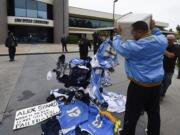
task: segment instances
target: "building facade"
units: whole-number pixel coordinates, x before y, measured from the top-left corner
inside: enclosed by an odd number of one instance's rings
[[[0,29],[0,43],[4,43],[7,36],[8,31],[9,31],[13,32],[17,39],[19,43],[60,43],[60,40],[63,35],[68,35],[69,14],[68,13],[68,0],[0,0],[0,25],[3,29]]]
[[[0,44],[4,43],[7,36],[8,31],[13,32],[17,39],[19,43],[60,43],[61,37],[64,36],[68,36],[72,43],[77,43],[81,35],[82,34],[86,34],[89,39],[92,39],[92,34],[97,31],[109,29],[112,30],[113,28],[113,14],[111,13],[103,12],[75,7],[68,6],[68,0],[0,0]],[[130,16],[137,16],[131,12],[129,14],[121,15],[115,14],[115,20],[122,18],[127,18],[134,19]],[[157,25],[163,28],[167,27],[169,25],[166,23],[158,22]]]

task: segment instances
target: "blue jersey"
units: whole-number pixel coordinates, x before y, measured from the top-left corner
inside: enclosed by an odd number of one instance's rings
[[[93,68],[91,72],[91,78],[90,82],[92,89],[91,88],[92,94],[94,97],[94,98],[98,99],[99,102],[102,103],[104,102],[104,97],[103,99],[101,92],[100,91],[102,76],[102,72],[103,72],[101,68]]]
[[[82,123],[88,120],[88,115],[89,111],[88,106],[84,103],[78,100],[75,100],[75,101],[67,105],[63,104],[59,104],[59,105],[61,112],[57,118],[61,126],[62,130],[63,132],[63,130],[67,132],[68,133],[69,131],[73,131],[76,127],[77,126],[81,123]]]
[[[108,41],[104,41],[100,46],[98,50],[97,49],[96,57],[99,63],[102,68],[108,68],[112,67],[115,62],[117,58],[116,52],[115,51],[113,47],[112,46],[112,41],[110,40],[106,40]]]
[[[81,131],[85,131],[92,135],[114,135],[113,129],[114,125],[106,116],[101,116],[96,108],[92,106],[90,106],[89,109],[89,117],[88,121],[80,125]]]
[[[89,63],[89,61],[88,60],[84,60],[76,58],[72,59],[69,63],[69,64],[76,65],[85,65]]]

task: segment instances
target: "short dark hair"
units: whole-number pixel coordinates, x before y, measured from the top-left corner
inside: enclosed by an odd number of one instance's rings
[[[148,26],[146,22],[142,21],[138,21],[132,24],[133,31],[134,30],[140,30],[144,32],[148,32]]]

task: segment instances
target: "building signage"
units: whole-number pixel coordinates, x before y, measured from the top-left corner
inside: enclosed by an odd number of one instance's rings
[[[23,19],[19,18],[15,18],[14,22],[15,20],[15,22],[24,23],[32,23],[43,24],[47,24],[48,26],[49,22],[48,21],[42,20],[37,20],[29,19],[25,19],[21,18]]]
[[[53,27],[54,25],[54,24],[53,20],[38,19],[34,18],[17,17],[12,16],[8,16],[8,24],[15,25],[21,25],[36,26],[49,27]]]
[[[60,113],[60,108],[59,110],[58,103],[55,101],[54,101],[44,104],[39,105],[28,108],[27,108],[20,110],[17,111],[15,117],[14,126],[13,128],[14,130],[30,126],[34,125],[48,119],[49,118],[54,116]]]

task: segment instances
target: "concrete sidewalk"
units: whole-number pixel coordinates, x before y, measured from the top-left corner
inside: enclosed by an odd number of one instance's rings
[[[62,45],[58,44],[19,44],[16,49],[16,54],[18,55],[22,55],[39,54],[46,54],[61,53],[62,51]],[[78,52],[79,50],[79,46],[76,44],[68,44],[67,46],[68,52],[72,53],[73,52]],[[7,49],[4,45],[0,45],[0,56],[7,56],[8,54],[8,47]]]

